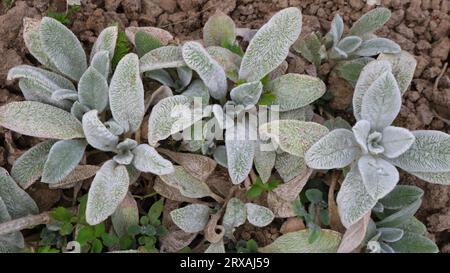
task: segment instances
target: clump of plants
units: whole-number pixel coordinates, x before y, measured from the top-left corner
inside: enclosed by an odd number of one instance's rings
[[[47,139],[28,150],[13,163],[10,177],[5,169],[0,179],[0,223],[38,213],[37,206],[24,190],[39,180],[53,189],[74,189],[75,197],[80,189],[87,192],[73,209],[57,207],[48,214],[51,219],[42,230],[39,245],[29,250],[37,252],[181,252],[185,251],[206,252],[437,252],[436,246],[425,237],[423,225],[413,216],[420,205],[422,191],[415,187],[397,185],[400,179],[398,167],[431,183],[448,184],[450,180],[450,135],[436,131],[411,131],[392,125],[401,108],[401,97],[411,83],[416,63],[414,58],[393,42],[373,35],[390,17],[389,10],[382,8],[372,10],[355,23],[345,37],[342,18],[336,15],[327,35],[312,33],[299,40],[302,23],[301,10],[289,7],[278,12],[252,36],[247,47],[243,49],[237,37],[238,30],[230,17],[218,12],[205,23],[202,41],[187,41],[176,45],[170,33],[154,27],[129,27],[123,32],[115,25],[100,32],[88,59],[81,44],[72,32],[59,21],[48,17],[41,20],[28,19],[24,21],[24,40],[30,52],[44,68],[22,65],[12,68],[7,75],[9,80],[17,79],[25,100],[0,106],[0,125],[19,134]],[[339,61],[335,68],[344,78],[354,83],[353,112],[357,123],[352,127],[338,116],[319,124],[312,104],[325,94],[326,86],[322,80],[313,76],[287,73],[287,58],[291,47],[318,67],[324,60]],[[249,224],[261,229],[270,225],[276,217],[305,225],[283,235],[267,246],[259,246],[253,241],[237,240],[235,231]],[[25,244],[19,229],[0,235],[0,252],[14,252],[24,248]],[[329,169],[341,169],[344,178],[339,188],[341,171],[329,171],[330,181],[312,178]],[[201,243],[191,248],[197,236],[203,236]],[[144,196],[132,195],[144,187]],[[132,44],[137,53],[128,53]]]

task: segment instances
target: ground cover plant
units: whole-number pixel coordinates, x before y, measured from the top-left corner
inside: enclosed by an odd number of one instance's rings
[[[66,25],[68,18],[24,19],[23,38],[29,53],[40,63],[36,66],[22,65],[10,68],[7,79],[16,80],[25,100],[0,105],[0,126],[21,135],[38,138],[37,144],[15,159],[9,171],[3,168],[0,174],[0,252],[204,252],[208,253],[241,252],[283,253],[288,252],[367,252],[375,253],[438,252],[438,247],[426,235],[426,227],[414,216],[420,206],[423,192],[419,187],[402,185],[398,168],[430,183],[450,185],[450,136],[440,130],[409,130],[396,125],[395,120],[402,106],[402,97],[412,81],[417,61],[395,42],[372,34],[389,20],[391,13],[387,8],[375,8],[365,14],[346,31],[342,17],[336,15],[327,34],[312,32],[301,35],[303,16],[300,8],[290,7],[277,12],[257,30],[238,28],[230,17],[218,10],[204,24],[201,40],[179,41],[162,28],[131,26],[122,30],[114,23],[100,32],[88,56],[79,40]],[[352,85],[352,118],[326,115],[316,106],[324,103],[327,87],[318,68],[327,61],[337,74]],[[54,191],[64,191],[73,195],[72,202],[40,213],[36,203],[27,191],[40,184]],[[285,233],[266,245],[258,244],[250,238],[243,239],[238,231],[244,228],[262,229],[280,224]],[[299,54],[315,66],[315,75],[290,72],[286,59]],[[22,236],[37,230],[40,238],[32,242]],[[78,10],[69,8],[72,17]]]

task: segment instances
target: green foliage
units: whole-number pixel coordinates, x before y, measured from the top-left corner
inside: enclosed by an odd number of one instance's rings
[[[70,5],[65,12],[48,11],[47,16],[55,19],[63,24],[67,26],[71,24],[72,20],[74,14],[80,11],[80,6],[76,5]],[[15,1],[11,1],[9,2],[13,2]]]
[[[13,5],[15,2],[15,0],[2,0],[2,5],[3,5],[5,9],[10,9]]]
[[[255,182],[246,193],[246,196],[251,199],[254,199],[258,197],[264,192],[269,192],[273,190],[278,187],[281,183],[281,181],[276,180],[268,181],[267,183],[263,183],[260,177],[257,177],[256,181]]]
[[[328,206],[324,199],[322,191],[316,188],[311,188],[301,192],[301,195],[294,200],[293,205],[293,209],[297,216],[304,220],[309,230],[308,242],[311,244],[315,242],[319,237],[321,233],[321,225],[329,225],[329,221]]]
[[[111,65],[113,69],[115,69],[121,59],[130,52],[130,46],[128,40],[124,31],[119,31],[118,34],[116,45],[113,57],[111,61]]]
[[[138,31],[135,35],[135,40],[136,50],[139,57],[141,57],[147,53],[152,50],[163,46],[162,42],[156,37],[149,33],[144,31]]]
[[[244,57],[244,52],[238,43],[230,43],[230,42],[225,40],[225,41],[222,42],[221,47],[225,48],[238,55],[242,57],[243,55]]]
[[[140,220],[139,225],[133,225],[128,228],[128,234],[120,238],[120,244],[121,248],[126,249],[130,247],[137,246],[140,251],[150,253],[160,252],[156,247],[156,244],[159,236],[164,236],[167,232],[166,228],[162,224],[160,220],[161,215],[163,211],[163,200],[161,199],[152,204],[147,214],[141,217]]]
[[[257,253],[258,251],[258,246],[256,241],[252,239],[251,239],[247,241],[243,240],[241,240],[236,243],[236,252],[239,253]]]

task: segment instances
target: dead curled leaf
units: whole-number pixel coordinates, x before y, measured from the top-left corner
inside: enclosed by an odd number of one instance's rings
[[[280,229],[280,232],[283,234],[290,233],[288,232],[293,232],[305,229],[305,226],[302,220],[298,217],[290,217],[292,218],[288,218],[282,225]]]
[[[182,195],[178,189],[170,186],[165,183],[158,177],[155,180],[153,188],[158,194],[168,199],[175,201],[182,202],[197,203],[197,200],[193,198],[189,198]]]
[[[290,181],[286,183],[279,186],[268,194],[267,200],[269,207],[274,213],[275,217],[282,218],[292,217],[295,216],[292,207],[292,203],[299,194],[307,182],[312,173],[312,169],[307,169],[301,174]]]
[[[187,172],[196,177],[202,181],[206,181],[208,177],[212,174],[215,169],[217,165],[216,161],[208,157],[202,155],[186,153],[179,153],[170,151],[166,149],[158,149],[159,152],[167,156],[172,160],[183,167]]]
[[[339,173],[335,172],[333,172],[332,180],[330,184],[328,195],[328,207],[330,222],[330,227],[334,230],[341,232],[341,233],[345,231],[345,229],[342,224],[340,220],[337,205],[335,199],[334,193],[339,177]]]
[[[207,240],[211,243],[217,243],[221,241],[224,236],[225,232],[224,226],[216,224],[220,221],[222,214],[220,210],[219,212],[211,216],[209,221],[204,231],[204,235],[206,240]]]
[[[198,233],[188,233],[181,230],[171,230],[173,231],[169,231],[169,233],[164,236],[160,238],[160,242],[161,246],[160,248],[161,252],[176,252],[187,246],[194,240]]]
[[[365,216],[355,223],[348,228],[344,234],[341,242],[337,251],[339,253],[349,253],[353,251],[358,248],[361,243],[364,239],[367,229],[370,218],[370,212],[365,215]]]
[[[205,182],[209,186],[212,191],[218,194],[223,197],[227,196],[230,190],[230,189],[233,185],[228,174],[228,171],[224,168],[220,166],[218,166],[215,170],[208,178]]]
[[[49,184],[49,188],[52,189],[65,189],[74,187],[77,183],[90,178],[93,177],[100,168],[99,166],[93,165],[79,165],[75,167],[75,168],[67,177],[60,182],[55,184]]]

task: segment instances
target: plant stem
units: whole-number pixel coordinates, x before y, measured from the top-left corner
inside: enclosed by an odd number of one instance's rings
[[[35,215],[31,215],[16,219],[6,222],[0,224],[0,235],[3,235],[22,230],[23,229],[31,228],[37,225],[46,224],[50,223],[51,219],[50,214],[49,216],[49,211],[39,214]],[[68,210],[74,213],[76,212],[78,208],[76,207],[72,207]]]

